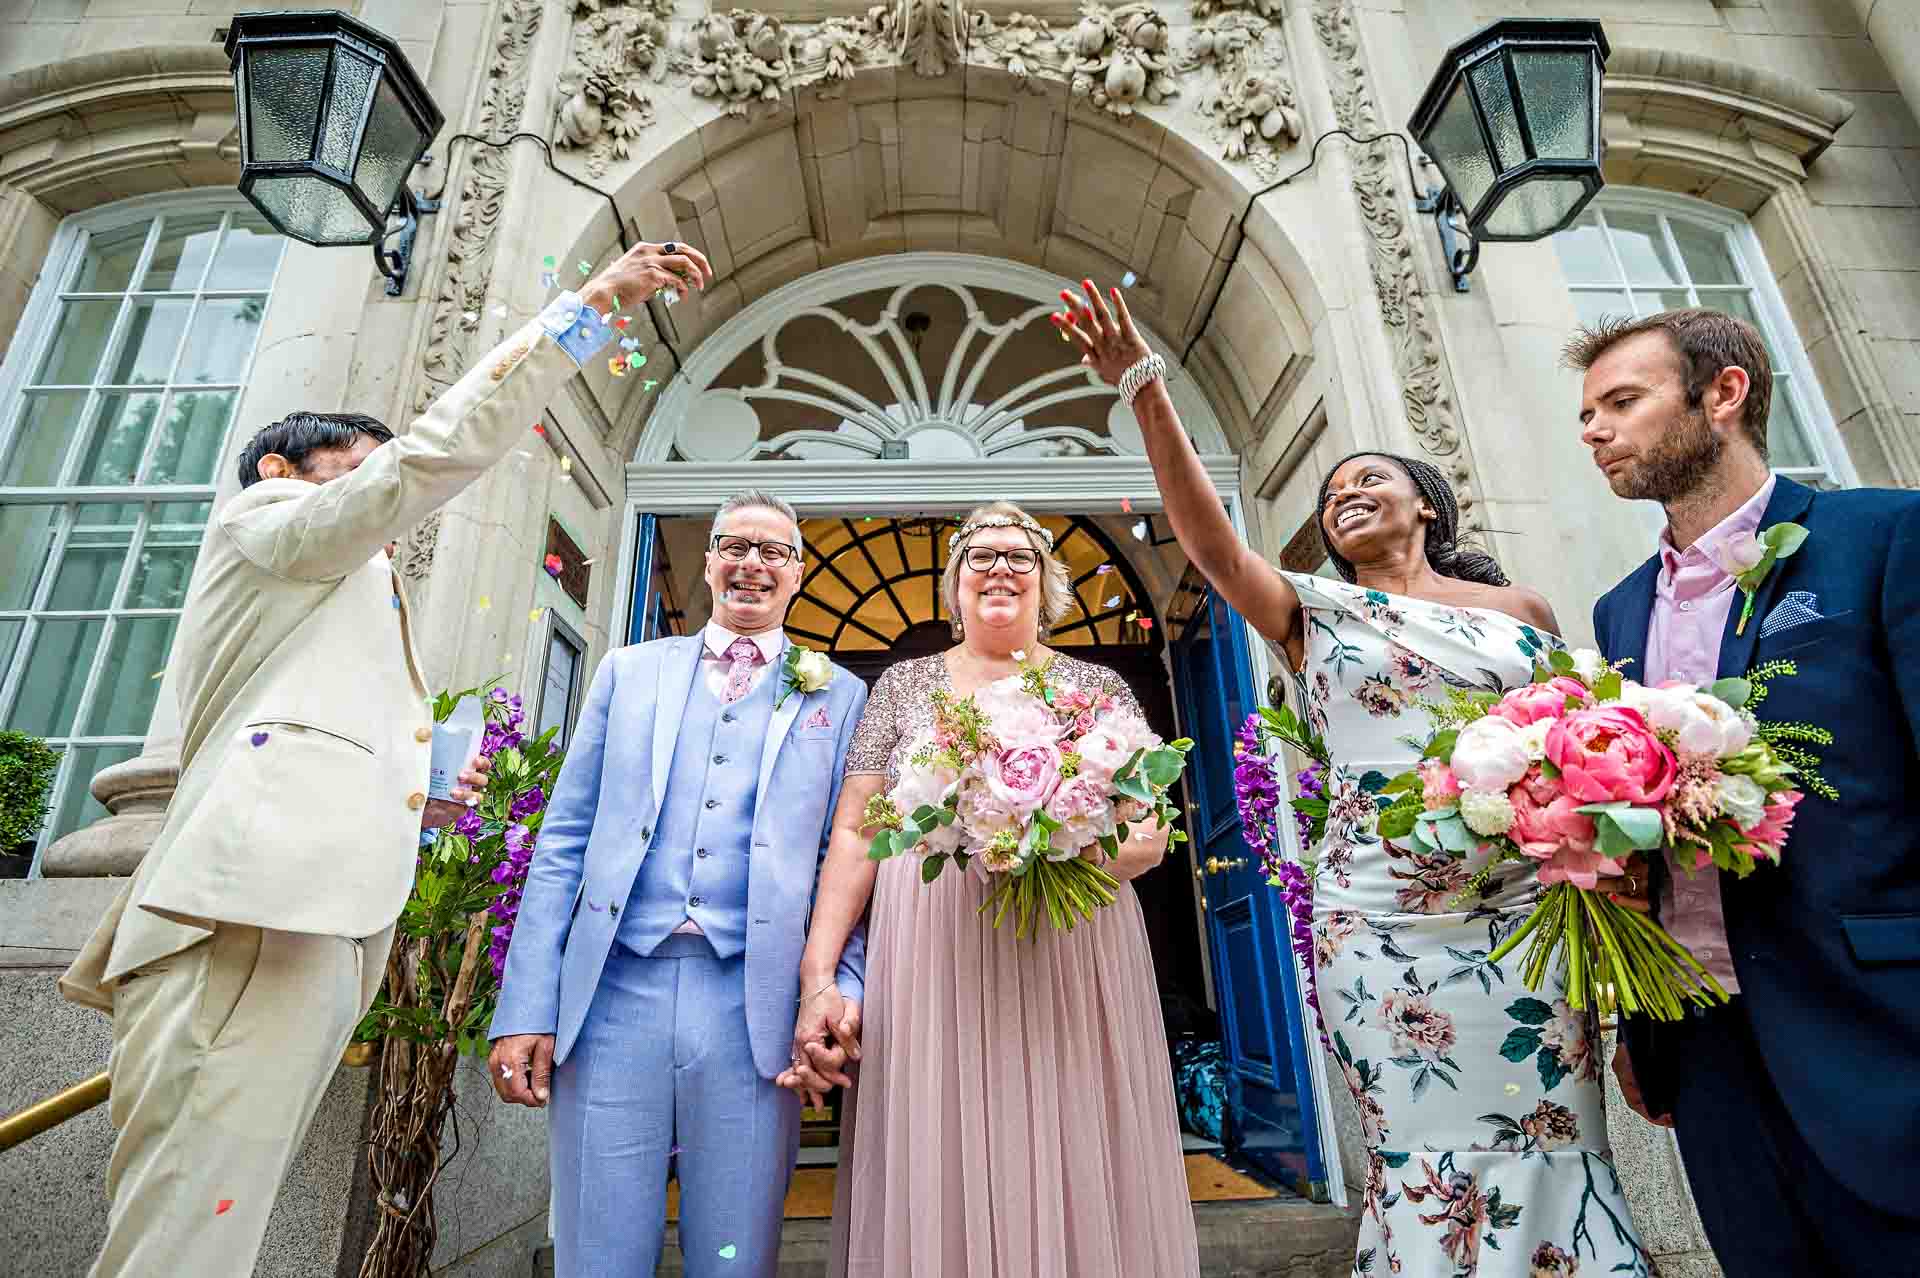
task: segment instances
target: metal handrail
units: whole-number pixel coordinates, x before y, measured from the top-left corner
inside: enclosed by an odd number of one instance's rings
[[[0,1152],[9,1149],[95,1107],[108,1099],[110,1091],[110,1075],[106,1070],[94,1076],[0,1120]]]

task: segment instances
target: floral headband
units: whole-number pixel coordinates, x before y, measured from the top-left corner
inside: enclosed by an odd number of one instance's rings
[[[1027,516],[1013,516],[1002,514],[989,514],[969,521],[949,537],[949,555],[956,551],[962,542],[978,530],[995,527],[1019,527],[1039,537],[1050,553],[1054,547],[1054,536],[1050,531]]]

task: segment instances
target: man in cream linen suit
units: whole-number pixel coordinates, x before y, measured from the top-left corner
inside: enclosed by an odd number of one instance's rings
[[[778,1261],[783,1205],[798,1148],[800,1099],[772,1081],[790,1065],[797,1003],[824,1010],[827,990],[860,999],[864,931],[849,939],[833,985],[801,991],[798,973],[819,861],[825,850],[847,748],[868,695],[860,679],[815,653],[794,654],[781,629],[802,575],[800,534],[790,505],[765,493],[744,492],[725,502],[712,527],[704,574],[715,600],[712,622],[699,633],[620,648],[599,665],[545,817],[517,919],[491,1035],[493,1085],[507,1102],[553,1106],[550,1141],[557,1271],[561,1278],[625,1278],[654,1272],[662,1252],[669,1173],[680,1180],[680,1242],[688,1278],[773,1278]]]
[[[192,1278],[250,1275],[278,1188],[352,1031],[379,985],[394,924],[411,884],[427,780],[431,723],[403,596],[384,547],[459,492],[520,441],[550,398],[613,335],[604,316],[616,294],[636,305],[659,288],[706,280],[705,258],[674,245],[639,245],[493,349],[398,439],[366,418],[295,415],[248,451],[242,490],[214,516],[174,649],[183,734],[181,776],[160,838],[60,984],[67,998],[110,1011],[114,1019],[111,1113],[118,1134],[108,1174],[109,1234],[92,1274]],[[262,450],[276,440],[303,457]],[[305,450],[332,430],[338,444]]]

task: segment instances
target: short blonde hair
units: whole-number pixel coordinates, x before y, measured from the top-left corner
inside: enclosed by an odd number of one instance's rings
[[[1045,635],[1072,610],[1074,601],[1067,567],[1051,550],[1043,539],[1028,529],[1014,525],[1040,557],[1041,590],[1038,621],[1041,635]],[[942,598],[952,619],[955,636],[959,636],[961,623],[958,599],[958,580],[966,549],[983,528],[977,530],[953,548],[943,571],[941,583]],[[962,526],[981,518],[998,515],[1038,522],[1013,502],[997,501],[977,507],[962,522]]]

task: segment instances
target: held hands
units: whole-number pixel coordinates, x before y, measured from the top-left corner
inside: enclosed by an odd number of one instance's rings
[[[537,1108],[545,1107],[550,1097],[550,1085],[556,1038],[550,1034],[507,1035],[494,1041],[488,1059],[488,1070],[496,1093],[503,1102]]]
[[[682,296],[688,288],[704,289],[713,279],[712,267],[704,254],[690,246],[669,241],[663,244],[640,243],[623,253],[579,290],[582,300],[604,314],[611,311],[614,297],[620,298],[624,308],[642,304],[664,288]]]
[[[1110,309],[1090,279],[1083,281],[1084,301],[1065,289],[1060,293],[1067,313],[1051,315],[1053,322],[1081,351],[1081,363],[1089,367],[1106,383],[1117,386],[1129,368],[1153,352],[1138,332],[1119,288],[1111,288],[1114,309]]]
[[[798,1093],[809,1107],[824,1105],[825,1095],[834,1087],[852,1087],[852,1079],[844,1072],[848,1062],[861,1059],[858,1040],[861,1026],[861,1011],[859,1002],[845,998],[834,984],[801,1002],[792,1046],[791,1067],[776,1078],[776,1083]]]
[[[421,829],[426,830],[439,829],[456,821],[470,800],[477,801],[486,787],[492,763],[490,758],[476,755],[469,760],[468,767],[459,774],[460,785],[451,789],[449,800],[429,799],[423,811]]]

